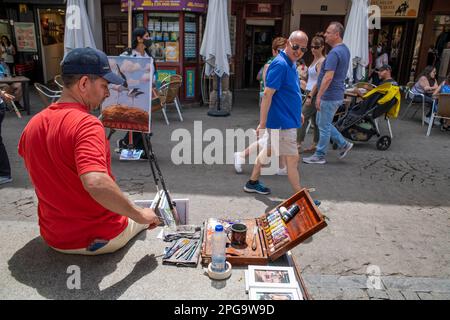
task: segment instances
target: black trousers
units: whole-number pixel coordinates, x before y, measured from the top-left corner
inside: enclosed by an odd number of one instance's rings
[[[6,111],[4,104],[2,103],[4,102],[0,103],[0,176],[5,177],[10,177],[11,175],[11,171],[9,159],[7,154],[6,149],[3,143],[1,132],[1,127],[5,114],[5,109]]]

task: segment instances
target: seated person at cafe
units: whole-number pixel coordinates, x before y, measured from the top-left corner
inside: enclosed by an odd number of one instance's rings
[[[4,91],[8,94],[14,96],[15,99],[14,102],[18,108],[22,108],[21,107],[20,101],[22,97],[22,86],[20,82],[14,82],[10,84],[0,84],[0,89]],[[4,59],[0,58],[0,78],[4,77],[8,77],[11,75],[10,70],[8,66],[3,60]]]
[[[153,209],[138,207],[124,195],[114,180],[111,169],[110,146],[105,134],[105,128],[98,118],[90,114],[90,111],[97,109],[109,95],[108,83],[122,85],[124,80],[112,72],[106,55],[101,51],[90,48],[78,48],[69,52],[62,63],[62,78],[64,85],[60,99],[40,112],[31,119],[22,133],[18,148],[19,155],[23,158],[38,199],[38,216],[41,235],[48,245],[57,251],[69,254],[96,255],[114,252],[127,244],[132,238],[145,229],[155,227],[160,223]]]
[[[433,94],[433,96],[437,98],[438,100],[439,94],[450,94],[450,73],[449,73],[446,78],[438,87]],[[450,120],[446,119],[441,119],[441,131],[450,131]],[[435,105],[435,113],[437,110],[437,106],[439,102],[437,99],[437,103]]]
[[[392,77],[392,69],[390,65],[385,64],[385,65],[382,66],[377,70],[380,81],[380,84],[378,85],[381,85],[385,83],[392,83],[392,85],[398,86],[398,84]]]

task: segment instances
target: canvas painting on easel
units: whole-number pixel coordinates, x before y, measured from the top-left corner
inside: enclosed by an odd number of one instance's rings
[[[116,57],[108,57],[112,71],[121,76],[124,80],[124,85],[109,85],[110,95],[102,104],[102,121],[105,127],[115,129],[148,133],[151,131],[150,124],[151,91],[153,74],[153,66],[151,58],[140,58],[124,56],[118,56]]]

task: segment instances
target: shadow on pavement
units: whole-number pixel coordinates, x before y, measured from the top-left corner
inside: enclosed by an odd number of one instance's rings
[[[25,285],[36,289],[41,296],[48,299],[101,299],[114,300],[119,298],[126,290],[140,279],[153,271],[157,266],[157,261],[153,255],[147,255],[137,262],[130,273],[114,284],[107,288],[101,289],[100,284],[105,277],[116,271],[118,265],[131,247],[136,241],[145,239],[145,232],[132,239],[124,248],[115,253],[98,256],[88,256],[66,255],[55,251],[48,246],[40,236],[29,242],[12,256],[8,263],[11,274],[17,281]],[[68,272],[68,266],[76,266],[80,267],[81,283],[81,289],[68,289],[67,283],[73,284],[74,271]]]

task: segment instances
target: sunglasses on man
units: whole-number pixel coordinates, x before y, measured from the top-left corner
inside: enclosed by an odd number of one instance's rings
[[[294,51],[298,51],[299,49],[304,53],[305,53],[309,50],[308,49],[307,47],[301,47],[297,44],[292,45],[292,44],[290,41],[289,43],[291,47]]]

